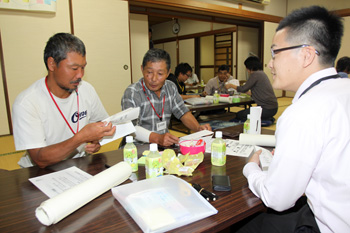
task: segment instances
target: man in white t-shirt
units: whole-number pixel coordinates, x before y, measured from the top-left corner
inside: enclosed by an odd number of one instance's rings
[[[49,39],[44,51],[44,61],[48,72],[47,76],[37,81],[28,88],[18,95],[13,106],[13,125],[15,145],[17,150],[26,150],[25,154],[18,163],[22,167],[26,167],[37,165],[41,167],[45,167],[56,163],[64,159],[84,156],[86,154],[97,152],[100,148],[99,140],[106,136],[114,135],[115,129],[110,122],[108,125],[100,121],[108,117],[108,115],[103,106],[96,92],[92,86],[86,82],[82,81],[86,64],[86,54],[85,47],[82,41],[73,35],[66,33],[57,33]]]

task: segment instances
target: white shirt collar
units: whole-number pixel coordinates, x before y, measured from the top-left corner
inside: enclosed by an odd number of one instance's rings
[[[336,69],[333,67],[329,68],[327,68],[314,73],[307,78],[301,85],[298,89],[293,99],[292,103],[296,102],[304,91],[305,90],[316,81],[324,77],[325,77],[337,74]]]

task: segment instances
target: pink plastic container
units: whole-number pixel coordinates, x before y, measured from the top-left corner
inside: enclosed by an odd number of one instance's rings
[[[192,154],[197,154],[201,152],[205,153],[205,148],[206,144],[204,140],[200,139],[201,140],[193,140],[191,144],[191,140],[182,141],[180,144],[180,150],[181,154],[185,155],[189,153],[189,154],[194,155]]]
[[[227,94],[220,94],[221,97],[229,97],[231,95]]]

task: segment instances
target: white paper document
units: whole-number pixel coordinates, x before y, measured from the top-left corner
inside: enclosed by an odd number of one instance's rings
[[[79,184],[92,177],[93,176],[89,174],[74,166],[69,168],[56,172],[41,176],[28,179],[32,183],[45,194],[50,198],[51,198],[73,187],[78,184]]]
[[[131,121],[138,118],[139,116],[140,108],[139,107],[135,108],[130,108],[123,111],[115,114],[102,121],[107,123],[112,122],[113,125],[116,126],[116,130],[114,135],[112,136],[107,136],[100,140],[100,144],[101,146],[111,142],[125,136],[135,132],[136,130],[134,126]]]
[[[120,124],[116,125],[116,130],[113,136],[105,136],[101,141],[100,139],[100,144],[101,146],[111,142],[125,136],[135,132],[136,130],[134,126],[131,121],[130,122],[122,124]]]
[[[127,123],[139,117],[140,108],[138,107],[136,108],[129,108],[121,112],[115,114],[109,117],[102,121],[109,123],[110,122],[112,122],[113,125],[117,125]]]
[[[214,133],[214,132],[207,130],[201,130],[203,131],[198,131],[198,132],[187,135],[180,138],[180,141],[187,140],[194,140],[199,139],[205,136],[213,135]]]
[[[209,100],[204,97],[198,97],[196,98],[190,98],[185,100],[185,103],[187,103],[191,105],[199,105],[212,104],[212,100]]]
[[[260,165],[260,166],[263,171],[267,171],[269,167],[273,157],[272,153],[266,149],[258,146],[256,146],[256,151],[260,150],[261,148],[262,152],[259,157]]]
[[[254,148],[255,148],[253,145],[239,144],[239,141],[230,139],[224,139],[224,140],[226,143],[226,155],[230,155],[244,157],[248,157],[254,152]],[[212,142],[216,139],[212,138],[209,143],[206,144],[206,151],[204,152],[211,153],[211,146]]]

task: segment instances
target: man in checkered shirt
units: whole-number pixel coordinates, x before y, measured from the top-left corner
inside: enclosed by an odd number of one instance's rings
[[[154,48],[148,51],[143,58],[143,62],[141,67],[143,76],[139,81],[129,86],[125,91],[122,100],[122,110],[132,107],[140,107],[140,114],[136,124],[136,129],[135,138],[139,141],[150,143],[156,143],[163,146],[169,146],[179,142],[179,138],[169,133],[168,128],[172,114],[178,119],[180,119],[184,125],[192,131],[211,130],[210,124],[200,125],[192,114],[184,104],[183,100],[177,90],[176,86],[173,82],[166,80],[170,72],[170,55],[165,51],[160,49]]]

